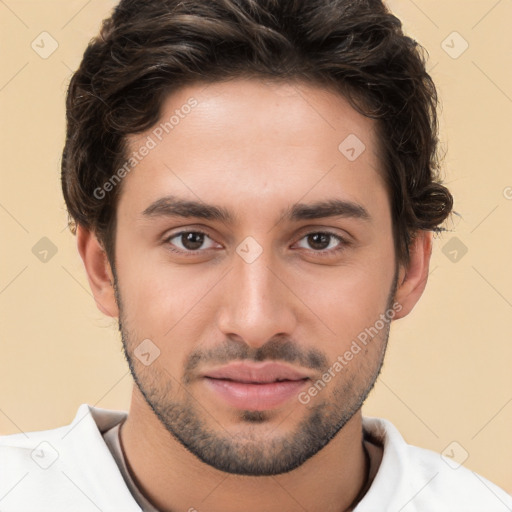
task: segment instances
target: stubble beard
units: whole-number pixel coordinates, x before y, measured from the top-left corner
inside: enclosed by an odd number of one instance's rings
[[[222,422],[207,412],[190,390],[191,383],[185,378],[180,382],[170,374],[166,368],[153,363],[149,368],[134,360],[133,351],[140,342],[128,328],[117,283],[115,283],[116,297],[119,309],[119,329],[121,333],[124,354],[137,387],[148,405],[171,436],[190,452],[203,462],[225,473],[253,476],[268,476],[286,473],[300,466],[328,444],[362,406],[380,374],[389,335],[390,322],[371,341],[377,357],[370,357],[346,378],[348,370],[344,369],[333,379],[331,392],[328,388],[322,390],[319,395],[325,394],[325,399],[307,407],[297,400],[296,407],[307,411],[305,416],[291,432],[278,433],[279,424],[270,431],[269,426],[273,413],[268,411],[238,411],[238,418],[242,428],[234,435],[222,426]],[[291,360],[286,351],[290,344],[273,344],[272,353],[275,360]],[[230,354],[239,356],[231,359],[261,360],[261,352],[248,359],[248,350],[230,346]],[[397,285],[397,274],[388,298],[387,310],[391,310]],[[325,364],[325,356],[319,352],[316,361],[316,365]],[[357,358],[368,356],[369,348],[356,355]],[[319,372],[321,376],[328,369],[324,366]],[[180,392],[184,399],[176,398]]]

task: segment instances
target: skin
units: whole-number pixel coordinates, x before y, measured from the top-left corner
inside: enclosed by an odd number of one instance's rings
[[[274,409],[256,414],[229,406],[206,385],[199,372],[214,367],[219,360],[250,359],[262,354],[309,373],[305,391],[350,347],[353,340],[395,303],[395,320],[408,314],[421,296],[427,280],[432,240],[430,232],[419,232],[410,249],[410,264],[397,266],[388,193],[382,177],[375,122],[357,113],[342,96],[321,87],[297,83],[277,83],[238,79],[230,82],[186,86],[166,98],[161,117],[166,120],[192,96],[199,102],[124,179],[117,211],[115,269],[117,301],[113,270],[94,232],[78,227],[78,246],[97,305],[107,315],[120,318],[124,346],[135,380],[129,415],[121,430],[121,441],[131,473],[140,489],[157,508],[164,511],[193,510],[213,512],[258,511],[347,511],[367,480],[363,448],[361,404],[375,382],[382,365],[389,329],[384,327],[307,405],[294,398]],[[235,222],[143,214],[153,202],[170,194],[176,197],[217,205],[230,211]],[[369,219],[341,216],[294,221],[281,219],[282,211],[300,202],[307,204],[334,198],[355,202],[367,211]],[[294,443],[290,458],[305,450],[298,435],[315,419],[319,433],[333,438],[323,446],[315,446],[294,466],[269,475],[270,461],[283,463],[283,442]],[[356,134],[367,148],[355,161],[349,161],[337,148],[349,134]],[[235,474],[222,468],[214,449],[222,442],[235,468],[248,463],[255,476]],[[150,339],[161,353],[148,367],[133,354],[143,339]],[[248,264],[235,250],[248,235],[263,249],[258,258]],[[186,254],[187,246],[177,232],[206,232],[199,254]],[[199,455],[187,450],[172,432],[173,425],[186,438],[184,422],[200,429],[190,436]],[[371,458],[371,483],[383,452],[378,445],[366,442]],[[327,231],[345,238],[345,243],[329,237],[323,247],[307,236]],[[152,133],[152,129],[129,138],[130,148],[136,151]],[[191,354],[203,356],[197,368],[187,371]],[[285,358],[289,347],[304,358],[291,362]],[[317,354],[317,366],[306,367],[306,354]],[[208,442],[200,446],[198,432],[205,435]]]

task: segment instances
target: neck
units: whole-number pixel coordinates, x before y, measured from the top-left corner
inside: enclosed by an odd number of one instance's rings
[[[296,469],[281,475],[262,477],[241,476],[222,472],[200,461],[168,433],[135,387],[129,414],[121,429],[121,441],[127,464],[133,479],[141,491],[154,506],[164,512],[183,510],[217,512],[258,512],[262,510],[269,512],[295,512],[302,509],[311,512],[335,512],[350,511],[369,485],[375,471],[368,477],[368,460],[363,447],[362,418],[360,409],[336,436],[319,452]]]

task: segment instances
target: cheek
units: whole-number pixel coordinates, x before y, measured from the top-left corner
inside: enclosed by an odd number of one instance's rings
[[[313,305],[315,312],[318,311],[318,316],[334,331],[336,339],[346,341],[355,336],[366,327],[373,324],[386,307],[387,294],[382,291],[387,289],[387,283],[379,283],[377,279],[373,279],[363,271],[355,270],[328,280],[320,291],[316,286],[309,289],[303,286],[304,296],[308,297],[308,302]]]
[[[145,255],[134,253],[118,262],[118,276],[123,304],[123,313],[132,331],[137,331],[138,335],[161,341],[163,348],[186,327],[189,333],[191,329],[200,328],[200,323],[208,321],[201,308],[202,299],[215,284],[214,273],[198,266],[176,266],[164,261],[165,257],[157,257],[150,261],[150,251]]]
[[[374,325],[377,319],[386,311],[394,277],[393,247],[387,248],[383,245],[378,258],[373,254],[367,258],[362,256],[360,260],[347,265],[321,270],[322,274],[318,272],[307,277],[301,276],[297,278],[300,283],[301,296],[304,300],[318,316],[331,330],[332,350],[340,350],[348,344],[367,328]]]

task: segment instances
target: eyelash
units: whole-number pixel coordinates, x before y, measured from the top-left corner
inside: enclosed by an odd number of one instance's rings
[[[304,234],[299,240],[299,241],[313,234],[321,234],[329,236],[341,243],[333,249],[323,250],[318,251],[312,250],[307,251],[320,256],[331,256],[347,248],[350,244],[350,242],[338,234],[328,231],[312,231]],[[205,231],[197,230],[186,230],[171,234],[171,235],[165,238],[164,242],[169,244],[168,248],[170,251],[178,254],[195,255],[208,251],[209,249],[203,250],[199,249],[194,251],[189,250],[185,251],[180,249],[176,249],[171,246],[170,241],[172,239],[182,235],[191,233],[204,235],[205,237],[211,238]]]

